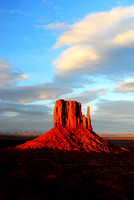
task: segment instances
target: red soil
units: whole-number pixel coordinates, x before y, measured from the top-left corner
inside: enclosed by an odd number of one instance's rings
[[[43,135],[33,140],[29,141],[26,142],[26,143],[19,145],[14,148],[19,149],[43,149],[41,148],[60,150],[70,151],[74,151],[99,152],[106,152],[108,153],[113,152],[117,152],[121,149],[120,148],[104,139],[101,138],[96,134],[92,131],[89,131],[89,130],[82,127],[76,128],[78,129],[74,128],[66,127],[67,128],[60,127],[62,128],[54,128],[50,130]]]

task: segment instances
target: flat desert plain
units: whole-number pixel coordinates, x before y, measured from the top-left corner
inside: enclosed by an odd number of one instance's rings
[[[0,167],[0,200],[34,200],[59,199],[75,199],[79,200],[92,199],[114,200],[118,199],[121,200],[134,199],[134,139],[117,139],[107,138],[117,145],[130,149],[132,151],[125,151],[117,154],[101,153],[75,152],[50,150],[50,151],[44,149],[40,150],[15,150],[7,149],[7,147],[15,146],[23,143],[30,139],[34,139],[36,137],[16,136],[0,136],[0,158],[1,162]]]

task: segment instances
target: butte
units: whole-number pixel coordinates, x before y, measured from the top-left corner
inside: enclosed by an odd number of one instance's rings
[[[117,153],[120,151],[125,150],[125,149],[119,147],[100,137],[93,131],[91,123],[90,114],[90,109],[88,105],[87,110],[87,117],[83,116],[81,110],[81,103],[74,101],[66,101],[62,99],[55,101],[54,112],[53,111],[54,122],[54,128],[53,128],[44,134],[37,138],[33,140],[27,141],[26,143],[13,147],[16,149],[41,149],[52,150],[71,151],[75,151],[96,152]]]

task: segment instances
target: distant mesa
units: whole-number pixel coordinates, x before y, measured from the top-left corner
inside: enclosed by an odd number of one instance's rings
[[[0,132],[0,135],[7,136],[33,136],[31,137],[35,136],[39,136],[43,133],[42,132],[32,131],[15,131],[13,132]]]
[[[33,140],[27,141],[26,143],[13,147],[16,149],[38,149],[70,151],[75,151],[96,152],[102,152],[111,153],[109,152],[115,153],[125,149],[119,147],[100,137],[93,131],[91,123],[90,114],[90,109],[88,105],[87,110],[87,117],[83,116],[81,110],[81,103],[74,101],[66,101],[62,99],[56,101],[54,108],[53,117],[54,115],[54,127],[43,135]]]

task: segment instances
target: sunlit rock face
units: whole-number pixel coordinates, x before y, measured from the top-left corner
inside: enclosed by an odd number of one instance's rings
[[[87,110],[87,117],[83,116],[81,110],[81,103],[74,101],[66,101],[62,99],[58,100],[57,100],[54,107],[54,114],[53,112],[54,118],[54,128],[59,127],[70,127],[75,128],[81,126],[87,129],[92,130],[90,115],[90,109],[88,105]]]
[[[123,149],[98,136],[92,129],[90,115],[90,109],[88,105],[87,110],[87,117],[83,116],[81,110],[81,105],[79,102],[73,101],[66,101],[61,99],[56,101],[54,108],[54,127],[43,135],[33,140],[28,141],[25,143],[14,147],[14,149],[21,149],[19,150],[28,149],[40,149],[52,150],[69,151],[102,152],[111,153],[116,153],[123,150]]]

